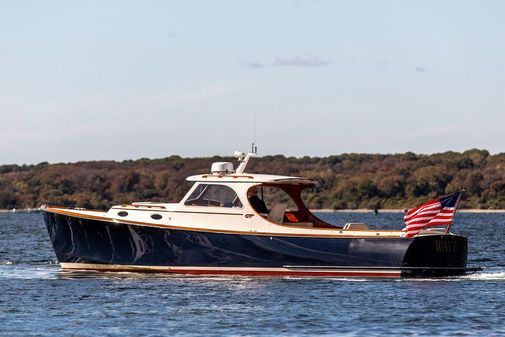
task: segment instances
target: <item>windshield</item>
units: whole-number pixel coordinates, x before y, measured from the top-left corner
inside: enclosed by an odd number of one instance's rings
[[[242,203],[233,189],[229,187],[224,185],[214,184],[199,184],[191,194],[185,202],[185,205],[190,206],[203,206],[226,207],[242,208]]]

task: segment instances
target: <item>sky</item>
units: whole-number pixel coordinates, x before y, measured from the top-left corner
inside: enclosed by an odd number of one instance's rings
[[[189,157],[232,155],[235,150],[248,151],[253,140],[257,143],[259,155],[282,154],[289,156],[323,156],[350,152],[381,153],[465,151],[473,148],[486,149],[493,153],[505,152],[505,1],[359,1],[307,0],[203,1],[56,1],[0,0],[0,164],[158,158],[174,155]]]

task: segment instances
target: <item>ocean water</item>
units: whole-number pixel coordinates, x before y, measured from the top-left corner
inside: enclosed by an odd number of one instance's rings
[[[113,336],[295,336],[315,335],[328,336],[430,336],[434,335],[455,336],[505,336],[505,214],[457,213],[452,231],[469,237],[469,265],[485,267],[483,271],[470,276],[436,279],[403,279],[399,280],[351,279],[216,277],[202,277],[124,273],[66,272],[61,271],[55,258],[41,214],[0,213],[0,336],[94,336],[98,335]],[[364,221],[376,228],[402,228],[402,213],[363,214],[357,213],[319,213],[320,217],[331,222],[341,224],[352,221]]]

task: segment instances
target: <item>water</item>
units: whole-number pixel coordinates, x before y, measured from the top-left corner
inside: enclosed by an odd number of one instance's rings
[[[197,277],[124,273],[61,272],[50,244],[41,214],[10,214],[0,214],[0,336],[59,336],[63,335],[86,336],[102,335],[113,336],[177,335],[192,336],[263,336],[338,335],[353,336],[372,335],[395,336],[420,336],[443,335],[448,336],[505,335],[505,261],[504,256],[505,214],[458,213],[452,231],[469,237],[469,265],[486,267],[485,271],[469,276],[443,279],[399,280],[345,279],[252,278],[242,277]],[[376,228],[401,228],[402,213],[382,213],[378,215],[349,213],[320,213],[321,218],[340,224],[353,220],[368,222]]]

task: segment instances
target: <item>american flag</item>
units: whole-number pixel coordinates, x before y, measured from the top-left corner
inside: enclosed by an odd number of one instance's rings
[[[462,191],[451,195],[433,200],[419,206],[407,212],[404,217],[404,221],[406,226],[403,230],[406,231],[406,237],[411,237],[419,233],[420,230],[432,226],[450,226],[462,193]]]

